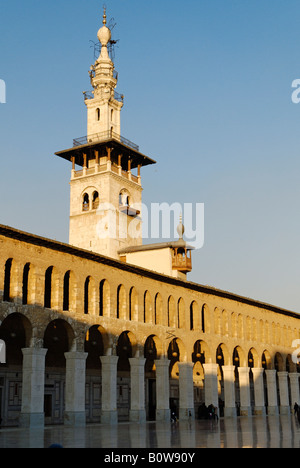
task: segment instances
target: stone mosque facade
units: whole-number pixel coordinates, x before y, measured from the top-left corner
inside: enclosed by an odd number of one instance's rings
[[[83,425],[87,423],[104,423],[115,424],[119,421],[143,422],[147,420],[170,421],[170,409],[176,411],[180,421],[198,418],[200,406],[213,404],[225,418],[257,415],[290,413],[295,401],[300,405],[299,367],[293,358],[293,341],[300,338],[300,316],[296,313],[220,290],[189,282],[186,275],[192,270],[191,247],[183,240],[184,228],[180,220],[177,241],[144,245],[141,233],[142,170],[156,161],[141,153],[138,146],[121,136],[121,111],[125,98],[116,92],[118,76],[108,52],[111,36],[104,11],[103,24],[98,33],[101,49],[100,56],[90,70],[92,93],[85,93],[88,128],[86,137],[74,140],[73,147],[55,154],[71,164],[70,233],[69,245],[0,225],[0,340],[4,345],[5,357],[0,364],[0,426],[41,427],[47,424]],[[123,235],[132,224],[137,235],[129,237]],[[110,219],[115,219],[115,236],[110,231]]]

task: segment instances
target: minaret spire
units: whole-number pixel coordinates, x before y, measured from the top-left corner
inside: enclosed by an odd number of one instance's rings
[[[116,93],[117,79],[118,75],[115,70],[113,62],[109,56],[108,47],[112,36],[111,31],[107,25],[106,7],[104,7],[102,26],[99,30],[97,36],[101,46],[101,50],[100,55],[95,64],[91,66],[90,76],[93,89],[92,93],[93,97],[85,100],[88,110],[88,127],[87,131],[89,139],[92,140],[94,135],[102,133],[112,136],[113,134],[120,135],[120,113],[123,106],[123,97]]]
[[[103,20],[103,25],[106,25],[107,21],[105,20],[107,19],[106,14],[106,7],[104,4],[103,9],[104,9]]]

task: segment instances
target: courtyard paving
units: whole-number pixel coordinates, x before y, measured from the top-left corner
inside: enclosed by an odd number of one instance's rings
[[[169,423],[149,422],[145,424],[121,423],[116,426],[99,425],[88,425],[84,428],[70,428],[63,426],[49,426],[41,430],[7,429],[0,429],[0,448],[47,448],[52,444],[59,444],[66,448],[89,448],[116,449],[125,449],[163,449],[220,448],[300,448],[300,427],[298,422],[292,414],[287,416],[276,416],[230,419],[221,419],[218,423],[209,421],[200,421]]]

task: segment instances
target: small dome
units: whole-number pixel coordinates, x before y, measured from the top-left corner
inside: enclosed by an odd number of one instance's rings
[[[111,39],[111,33],[110,29],[105,26],[103,26],[103,27],[99,29],[98,34],[97,36],[102,46],[107,46],[107,45]]]

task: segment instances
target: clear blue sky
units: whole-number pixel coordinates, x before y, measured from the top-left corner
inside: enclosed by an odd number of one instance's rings
[[[299,0],[165,0],[161,1],[105,0],[109,18],[115,17],[114,37],[119,40],[115,62],[119,75],[118,91],[126,96],[122,116],[122,134],[140,145],[141,152],[157,160],[158,165],[143,170],[144,202],[205,202],[205,246],[194,254],[194,267],[189,279],[300,312],[300,105],[291,103],[292,81],[300,77],[300,25]],[[0,104],[1,163],[0,180],[1,207],[0,222],[33,233],[66,242],[68,238],[69,191],[70,165],[54,156],[54,152],[70,147],[74,138],[86,135],[86,111],[81,92],[90,89],[88,70],[95,59],[89,41],[94,39],[101,24],[102,2],[97,0],[25,0],[0,0],[0,78],[7,84],[7,104]]]

